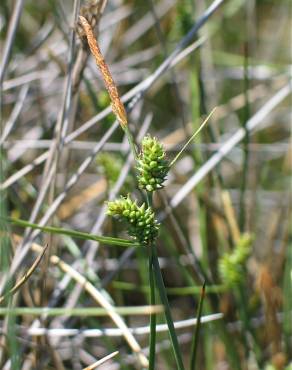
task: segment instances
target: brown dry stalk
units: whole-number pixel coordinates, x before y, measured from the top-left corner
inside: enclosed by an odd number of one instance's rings
[[[104,363],[110,359],[116,356],[119,352],[120,351],[116,351],[106,356],[100,360],[89,366],[83,369],[84,370],[92,370],[96,369],[96,368]]]
[[[91,52],[95,58],[97,66],[100,70],[107,90],[109,94],[112,104],[111,104],[113,112],[116,116],[123,129],[127,126],[127,117],[125,109],[123,104],[120,99],[118,91],[109,69],[101,52],[96,39],[94,35],[91,27],[85,17],[79,15],[79,20],[81,24],[86,35],[87,39]]]
[[[281,352],[282,348],[281,337],[281,328],[277,318],[277,312],[281,306],[283,302],[283,298],[281,288],[277,286],[272,276],[272,272],[271,268],[267,265],[259,266],[259,270],[257,280],[257,288],[260,293],[263,304],[265,310],[266,322],[266,335],[271,345],[272,355],[276,356],[276,354]]]
[[[38,266],[42,259],[48,247],[48,243],[42,250],[40,254],[29,269],[24,275],[14,286],[11,290],[2,296],[0,298],[0,303],[2,303],[7,297],[12,295],[16,293],[20,288],[29,278],[33,273]]]

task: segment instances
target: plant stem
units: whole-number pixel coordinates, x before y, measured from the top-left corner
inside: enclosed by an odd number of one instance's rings
[[[243,84],[245,104],[243,114],[243,121],[242,126],[245,131],[245,135],[243,143],[243,154],[244,152],[243,161],[243,166],[242,170],[243,172],[242,179],[240,187],[239,220],[239,224],[241,232],[243,232],[245,228],[246,214],[245,200],[245,196],[248,178],[249,158],[249,142],[250,140],[248,131],[246,125],[250,117],[250,108],[249,101],[248,92],[250,85],[248,73],[249,63],[249,49],[248,32],[246,28],[246,33],[247,40],[244,44],[244,69]]]
[[[0,221],[3,220],[20,227],[27,227],[49,233],[69,236],[85,240],[90,240],[97,241],[109,245],[121,246],[126,247],[142,247],[137,243],[133,243],[132,241],[124,239],[104,236],[100,236],[93,234],[91,234],[74,230],[67,229],[56,227],[44,226],[40,226],[37,224],[31,223],[27,221],[20,219],[8,217],[6,218],[2,218],[0,215]]]
[[[153,370],[155,369],[155,365],[156,343],[156,314],[151,314],[150,317],[150,328],[149,349],[149,370]],[[156,247],[153,245],[150,246],[149,263],[149,272],[150,294],[150,306],[155,305],[156,301],[155,296],[155,277],[154,273],[153,256],[153,249]]]
[[[155,368],[156,341],[156,314],[150,314],[150,326],[149,349],[149,370],[154,370]],[[155,278],[153,261],[154,257],[154,253],[155,245],[151,244],[149,247],[148,255],[149,261],[148,259],[149,271],[150,296],[150,305],[155,305],[156,301],[155,296]],[[148,207],[152,207],[153,200],[151,192],[146,192],[146,195]]]
[[[138,157],[138,153],[134,140],[133,136],[129,129],[128,125],[124,126],[126,127],[123,127],[125,133],[127,137],[130,147],[131,150],[134,158],[137,163]]]
[[[239,285],[235,293],[239,303],[239,312],[241,320],[243,324],[243,343],[245,347],[246,354],[247,356],[250,350],[249,341],[251,341],[253,350],[257,364],[260,368],[261,356],[261,351],[257,343],[255,334],[250,324],[249,315],[249,313],[247,309],[247,304],[246,306],[247,299],[245,295],[245,290],[243,285]]]
[[[191,355],[190,370],[195,370],[196,358],[198,343],[200,329],[201,323],[201,319],[202,313],[203,303],[205,296],[205,282],[204,282],[201,290],[201,294],[199,304],[197,316],[197,323],[194,335],[192,344]]]
[[[161,272],[157,255],[155,247],[153,249],[153,263],[156,282],[162,304],[164,305],[166,321],[169,329],[169,333],[173,349],[178,370],[184,370],[184,367],[180,350],[172,318],[168,300]]]

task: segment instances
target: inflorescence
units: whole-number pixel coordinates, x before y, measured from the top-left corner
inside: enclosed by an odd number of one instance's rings
[[[138,177],[139,187],[148,191],[152,192],[159,189],[163,187],[163,182],[165,181],[167,174],[169,170],[169,165],[166,159],[166,155],[162,145],[156,138],[152,138],[149,134],[143,138],[142,145],[142,151],[138,159],[137,169],[139,173]]]
[[[219,263],[219,272],[222,280],[224,284],[231,287],[239,284],[243,282],[245,277],[245,265],[248,258],[251,252],[252,237],[248,234],[243,234],[237,245],[231,253],[226,253],[220,258]]]
[[[128,231],[129,235],[135,238],[140,244],[146,245],[154,241],[158,233],[159,225],[155,218],[154,211],[149,207],[146,208],[145,202],[139,207],[136,201],[133,201],[128,195],[126,198],[122,197],[118,200],[107,202],[108,208],[107,214],[111,216],[117,217],[118,219],[127,221],[129,223],[129,227]]]

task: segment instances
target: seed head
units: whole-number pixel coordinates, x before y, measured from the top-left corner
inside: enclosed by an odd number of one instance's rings
[[[128,195],[126,198],[122,197],[117,200],[108,202],[107,204],[108,208],[107,213],[108,215],[116,217],[120,220],[124,220],[129,223],[129,227],[128,231],[129,235],[133,237],[138,240],[141,244],[146,245],[154,241],[157,236],[159,227],[158,223],[155,219],[154,213],[150,207],[146,207],[145,202],[140,206],[137,205],[137,202],[132,200]]]
[[[138,158],[137,169],[139,173],[138,177],[139,187],[148,191],[151,192],[162,188],[169,169],[169,165],[166,159],[166,155],[162,145],[156,138],[152,138],[149,134],[143,138],[142,145],[142,151]]]

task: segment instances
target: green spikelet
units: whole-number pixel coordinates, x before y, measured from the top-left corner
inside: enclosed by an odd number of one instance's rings
[[[163,183],[167,175],[169,168],[169,166],[162,144],[160,144],[156,138],[152,138],[149,134],[143,138],[142,145],[142,151],[138,159],[137,169],[139,173],[138,177],[139,187],[148,191],[152,192],[163,187]]]
[[[232,252],[233,253],[227,253],[222,256],[219,261],[219,273],[224,284],[230,287],[240,284],[245,278],[245,264],[251,252],[252,237],[248,234],[244,234],[239,241]]]
[[[139,207],[136,202],[131,200],[129,196],[125,198],[123,196],[118,200],[112,201],[107,203],[108,208],[107,213],[108,215],[116,217],[121,220],[123,219],[129,223],[129,227],[128,231],[129,235],[133,237],[138,240],[141,244],[146,245],[154,241],[157,236],[159,227],[159,223],[155,220],[153,211],[150,207],[146,208],[145,202]]]
[[[105,177],[108,182],[111,186],[116,182],[119,176],[123,164],[121,158],[114,155],[113,154],[104,152],[104,153],[99,154],[96,159],[96,164],[97,164],[100,171]]]

